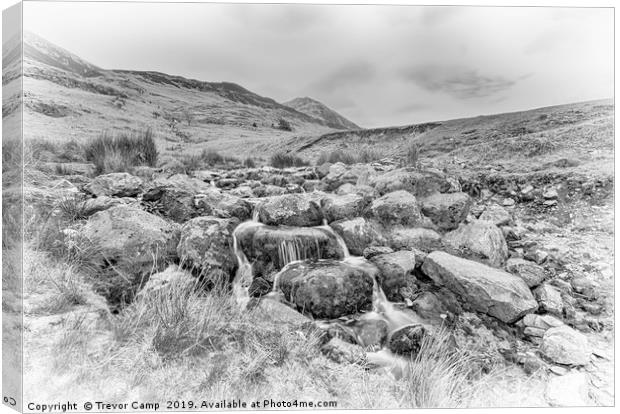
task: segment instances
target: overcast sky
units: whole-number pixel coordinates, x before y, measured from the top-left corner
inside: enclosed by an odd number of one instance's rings
[[[314,97],[363,127],[398,125],[518,110],[563,103],[613,97],[613,10],[609,9],[405,6],[252,5],[214,4],[63,3],[26,2],[24,8],[24,27],[100,67],[111,69],[153,70],[208,81],[231,81],[259,94],[281,102],[300,96]]]

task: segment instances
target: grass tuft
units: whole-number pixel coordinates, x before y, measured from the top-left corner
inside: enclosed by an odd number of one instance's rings
[[[276,168],[297,167],[306,166],[310,164],[300,157],[292,154],[288,154],[283,152],[276,152],[270,159],[270,165]]]
[[[115,172],[129,172],[133,166],[149,166],[154,167],[157,163],[158,153],[151,128],[131,135],[123,134],[116,136],[110,136],[106,132],[87,144],[84,150],[85,158],[90,161],[95,165],[95,173],[99,174]]]

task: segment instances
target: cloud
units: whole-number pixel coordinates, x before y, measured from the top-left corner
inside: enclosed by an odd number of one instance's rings
[[[430,105],[423,103],[415,102],[413,103],[407,104],[398,108],[397,108],[395,112],[402,114],[418,111],[427,110],[432,107]]]
[[[500,76],[493,76],[480,74],[477,70],[461,66],[424,65],[406,69],[402,73],[402,78],[413,82],[420,87],[429,91],[436,92],[443,92],[459,99],[468,99],[486,97],[507,90],[517,83],[516,82],[523,78],[510,79]]]
[[[322,92],[330,92],[341,88],[345,86],[354,85],[358,85],[368,81],[375,77],[376,73],[375,67],[366,61],[353,61],[342,66],[326,75],[314,83],[311,87],[313,89]]]

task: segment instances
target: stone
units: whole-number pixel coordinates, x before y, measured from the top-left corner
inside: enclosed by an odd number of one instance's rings
[[[339,220],[360,216],[365,208],[371,200],[359,194],[347,194],[338,196],[334,195],[329,195],[321,200],[321,208],[328,223]]]
[[[101,175],[95,178],[88,184],[84,188],[85,191],[98,197],[100,196],[119,197],[132,197],[136,196],[141,192],[143,184],[143,180],[128,173],[123,172]]]
[[[422,222],[422,217],[416,197],[410,193],[402,190],[400,191],[392,192],[385,195],[374,201],[370,206],[370,211],[374,217],[384,224],[393,225],[398,224],[414,226]]]
[[[338,235],[342,238],[350,253],[354,255],[361,256],[366,248],[373,246],[381,246],[387,243],[386,239],[383,236],[378,230],[374,224],[361,217],[355,217],[357,218],[339,220],[331,223],[330,225]]]
[[[271,197],[258,205],[258,214],[260,222],[269,225],[279,225],[305,227],[321,225],[323,220],[323,214],[318,204],[308,194],[288,194],[286,195]]]
[[[272,286],[268,281],[261,277],[254,277],[248,289],[248,293],[250,297],[261,297],[267,294],[272,291]]]
[[[466,194],[462,192],[456,192],[452,193],[436,193],[424,198],[420,200],[421,210],[423,214],[431,219],[433,223],[437,225],[442,230],[451,230],[456,229],[461,222],[467,217],[472,202],[470,197]]]
[[[330,359],[338,363],[344,363],[361,365],[365,365],[367,360],[365,351],[358,345],[352,344],[344,341],[339,338],[335,337],[321,347],[321,351]]]
[[[545,283],[540,286],[534,290],[534,294],[536,299],[539,303],[541,309],[553,315],[561,316],[564,306],[564,302],[561,293],[558,289],[554,287],[549,284]]]
[[[261,324],[268,323],[274,324],[281,329],[283,326],[294,327],[304,327],[309,326],[313,323],[310,319],[288,306],[280,302],[271,299],[267,297],[262,297],[256,307],[252,311],[253,314],[258,316]]]
[[[365,271],[342,262],[331,260],[323,260],[316,262],[299,262],[290,264],[279,274],[278,285],[287,300],[295,305],[297,309],[307,312],[316,318],[326,318],[331,319],[353,314],[372,308],[373,282],[373,277]]]
[[[398,329],[390,334],[388,341],[388,346],[391,351],[397,354],[410,356],[411,358],[415,358],[420,351],[424,338],[429,334],[426,328],[422,325],[418,324],[407,325]]]
[[[548,253],[542,250],[538,249],[531,249],[527,251],[526,251],[524,255],[524,258],[528,260],[532,261],[540,265],[547,261],[548,257]]]
[[[511,214],[505,209],[503,207],[496,204],[491,204],[486,207],[484,211],[478,219],[492,222],[495,226],[505,226],[511,224],[512,220]]]
[[[415,254],[410,251],[403,250],[395,252],[373,256],[370,260],[380,271],[377,275],[377,279],[388,300],[393,301],[403,301],[400,289],[408,286],[408,279],[414,279],[413,272],[416,265]]]
[[[516,203],[514,199],[510,198],[505,198],[502,202],[502,206],[509,207],[514,206]]]
[[[545,331],[553,327],[556,327],[564,325],[562,321],[550,315],[528,314],[523,318],[523,322],[526,327],[531,327]]]
[[[552,188],[548,189],[543,193],[543,198],[546,200],[557,200],[558,198],[558,193],[556,189]]]
[[[582,276],[573,278],[570,283],[573,290],[577,293],[584,296],[588,300],[596,300],[599,296],[598,292],[599,290],[599,285],[594,281],[586,277]]]
[[[573,371],[565,375],[551,377],[546,386],[545,396],[550,405],[558,407],[580,407],[592,405],[589,395],[589,382],[585,373]]]
[[[88,251],[88,260],[103,268],[111,265],[130,276],[148,274],[154,270],[163,270],[162,266],[176,259],[176,248],[179,238],[179,231],[178,226],[163,219],[132,206],[120,205],[94,214],[79,232],[79,236],[84,242],[81,247]]]
[[[171,265],[163,271],[151,275],[148,281],[139,293],[139,295],[145,295],[152,294],[155,292],[160,292],[166,289],[170,289],[172,287],[182,287],[188,289],[192,287],[198,286],[198,280],[189,273],[180,268],[176,265]]]
[[[538,286],[544,281],[546,277],[544,268],[531,261],[520,258],[511,258],[506,261],[505,269],[509,272],[518,276],[524,280],[527,285],[531,288]]]
[[[367,259],[370,259],[375,256],[382,254],[391,253],[395,251],[391,248],[387,246],[370,246],[366,248],[365,248],[363,252],[363,257]]]
[[[537,303],[523,280],[511,274],[480,263],[456,257],[442,251],[435,251],[427,256],[421,270],[439,286],[445,286],[453,292],[474,309],[480,312],[488,314],[506,323],[512,323],[537,309]]]
[[[435,293],[428,291],[424,291],[413,299],[411,307],[419,316],[427,320],[441,323],[441,315],[446,313],[447,309]]]
[[[587,338],[582,334],[571,328],[563,324],[562,326],[550,328],[545,332],[540,349],[543,354],[553,362],[566,365],[585,365],[589,363],[591,353]]]
[[[437,192],[446,192],[450,190],[452,186],[443,173],[436,170],[419,171],[413,168],[403,168],[390,171],[372,178],[370,183],[380,195],[402,190],[407,191],[416,196],[424,197]]]
[[[94,198],[89,198],[84,200],[82,205],[84,212],[84,216],[91,216],[99,211],[103,211],[116,206],[125,205],[131,205],[134,207],[139,208],[138,203],[136,199],[127,197],[122,198],[120,197],[115,197],[102,196]]]
[[[361,319],[356,321],[352,326],[352,328],[355,334],[357,342],[366,349],[374,349],[382,347],[388,335],[388,326],[387,322],[381,319]]]
[[[440,234],[433,230],[424,228],[404,228],[396,228],[391,231],[390,241],[389,243],[392,248],[397,249],[418,249],[424,252],[429,252],[443,248],[442,238]]]
[[[177,253],[185,267],[215,283],[231,282],[237,268],[237,259],[233,250],[233,231],[240,222],[236,219],[225,219],[209,216],[195,218],[185,223],[181,229],[181,236],[177,249]]]
[[[217,189],[211,189],[195,196],[194,201],[195,206],[202,215],[208,215],[223,218],[236,218],[241,221],[245,221],[251,218],[253,208],[249,201],[230,194],[224,193]]]
[[[461,224],[458,229],[448,233],[444,236],[444,242],[455,249],[472,253],[488,261],[493,266],[502,266],[508,257],[508,248],[502,232],[498,227],[487,221],[477,220],[467,224]]]
[[[285,188],[273,185],[262,185],[254,188],[253,189],[254,194],[258,197],[273,197],[287,194],[287,190]]]

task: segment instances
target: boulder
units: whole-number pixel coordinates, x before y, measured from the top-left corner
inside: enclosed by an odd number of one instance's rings
[[[427,330],[423,325],[417,324],[412,325],[407,325],[398,329],[390,334],[388,341],[388,346],[391,352],[402,355],[407,355],[415,359],[421,348],[423,340],[428,334]]]
[[[88,184],[84,188],[85,191],[98,197],[100,196],[121,197],[132,197],[136,196],[141,192],[143,184],[143,180],[128,173],[123,172],[101,175],[95,178]]]
[[[452,186],[443,173],[431,170],[423,171],[419,171],[413,168],[403,168],[390,171],[375,177],[370,180],[370,184],[374,186],[376,191],[381,195],[396,191],[402,190],[407,191],[416,196],[424,197],[437,192],[446,192],[450,190]]]
[[[370,206],[370,211],[381,223],[389,225],[396,225],[398,224],[414,226],[423,222],[423,220],[416,197],[406,191],[400,191],[392,192],[385,195],[374,201]]]
[[[480,220],[484,220],[492,222],[495,226],[505,226],[511,224],[512,220],[511,214],[504,208],[496,204],[491,204],[486,207],[484,211],[479,217]]]
[[[536,299],[539,303],[541,309],[549,313],[557,316],[561,316],[564,308],[564,303],[561,292],[556,288],[549,284],[545,283],[534,290],[534,294]]]
[[[321,351],[330,359],[338,363],[343,363],[365,365],[367,360],[366,355],[362,347],[344,341],[339,338],[335,337],[321,347]]]
[[[278,284],[286,299],[295,305],[299,310],[307,312],[316,318],[337,318],[371,309],[373,292],[373,277],[365,271],[342,262],[331,260],[324,260],[316,262],[301,262],[290,264],[280,273]]]
[[[103,211],[116,206],[125,205],[131,205],[134,207],[139,208],[137,200],[135,198],[125,197],[127,198],[115,197],[102,196],[94,198],[89,198],[84,200],[82,205],[85,216],[90,216],[100,211]]]
[[[120,284],[111,288],[117,292],[109,294],[115,296],[114,300],[119,299],[116,295],[124,296],[124,291],[145,281],[151,273],[162,270],[170,263],[177,259],[176,249],[179,239],[179,230],[177,225],[135,207],[120,205],[94,214],[79,231],[80,249],[86,261],[103,270],[110,270],[110,276],[114,275]],[[106,282],[101,280],[102,287]]]
[[[505,262],[508,255],[508,248],[502,232],[497,226],[487,221],[476,220],[468,224],[462,224],[455,230],[444,235],[444,242],[448,245],[466,254],[472,253],[480,258],[485,259],[493,266],[500,266]]]
[[[185,174],[176,174],[166,178],[159,178],[154,181],[154,186],[170,187],[185,191],[189,193],[195,194],[207,191],[213,188],[210,183],[209,183],[197,178],[191,177]]]
[[[543,354],[551,360],[556,363],[568,365],[585,365],[589,363],[591,352],[587,339],[584,335],[565,325],[548,329],[544,334],[542,343],[540,349]]]
[[[329,168],[329,173],[323,178],[323,182],[325,183],[327,191],[334,191],[344,184],[348,183],[356,185],[364,185],[368,184],[369,179],[376,174],[375,170],[370,166],[366,164],[358,164],[347,166],[339,161],[338,163],[332,164]]]
[[[480,263],[456,257],[442,251],[435,251],[427,256],[421,270],[434,281],[437,285],[446,287],[460,297],[462,301],[477,311],[488,314],[506,323],[512,323],[523,316],[536,310],[538,305],[527,286],[520,278],[504,271],[490,267]]]
[[[467,217],[472,202],[470,196],[462,192],[455,192],[453,193],[436,193],[424,198],[420,201],[422,213],[431,219],[433,223],[443,230],[451,230],[456,229],[461,222]]]
[[[233,195],[222,192],[216,189],[211,189],[195,196],[194,201],[196,208],[200,211],[202,215],[210,215],[222,218],[237,218],[241,221],[245,221],[251,219],[253,207],[247,200]]]
[[[217,283],[227,282],[233,279],[237,266],[237,259],[234,253],[233,242],[233,231],[240,222],[236,219],[225,219],[209,216],[195,218],[185,223],[181,229],[181,236],[177,249],[177,253],[183,264],[189,268],[195,273],[207,279]]]
[[[554,327],[558,327],[564,325],[564,323],[558,319],[550,315],[528,314],[523,319],[523,323],[526,327],[530,327],[543,330],[544,331]]]
[[[271,197],[259,204],[257,208],[260,222],[269,225],[280,225],[304,227],[321,225],[323,220],[323,214],[317,202],[311,198],[309,194],[288,194],[286,195]]]
[[[366,349],[373,349],[382,347],[388,335],[388,323],[382,319],[368,319],[361,319],[356,321],[352,326],[357,342]]]
[[[149,295],[156,292],[160,293],[166,289],[177,288],[190,289],[197,286],[198,280],[189,273],[180,268],[176,265],[171,265],[163,271],[151,275],[148,281],[139,293],[139,295]]]
[[[367,247],[384,245],[386,242],[385,238],[379,232],[374,224],[361,217],[355,217],[357,218],[339,220],[331,223],[330,225],[333,229],[343,240],[348,249],[351,254],[359,256],[363,255],[364,251]]]
[[[518,276],[525,281],[526,284],[531,288],[538,286],[543,282],[546,276],[543,268],[535,263],[521,258],[511,258],[506,261],[505,269],[509,272]]]
[[[391,231],[390,242],[390,246],[395,249],[418,249],[425,252],[430,252],[436,250],[441,249],[442,245],[442,237],[434,230],[423,228],[396,228]]]
[[[369,204],[370,199],[358,194],[337,195],[329,195],[321,200],[321,206],[324,216],[327,220],[328,223],[339,220],[360,216],[365,208]]]
[[[287,190],[282,187],[271,185],[261,185],[254,188],[253,189],[254,194],[258,197],[272,197],[286,194]]]
[[[414,278],[413,273],[416,265],[415,254],[410,251],[403,250],[395,252],[377,255],[369,259],[379,270],[377,275],[377,279],[388,300],[393,301],[402,301],[403,298],[400,292],[401,288],[408,286],[408,280]]]
[[[194,193],[180,188],[170,187],[159,187],[151,189],[143,195],[143,202],[146,208],[152,209],[161,215],[178,223],[183,223],[199,215],[200,214],[194,203]]]

